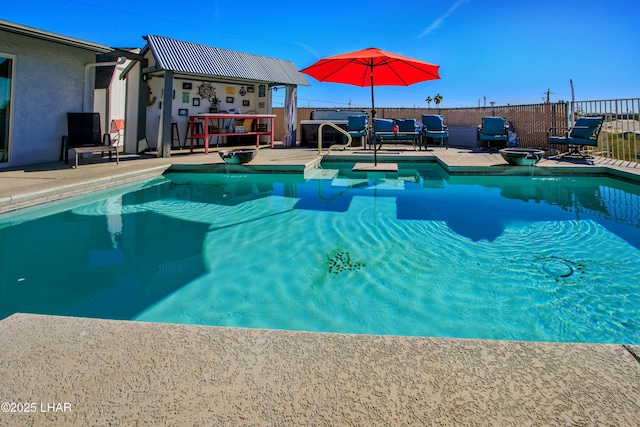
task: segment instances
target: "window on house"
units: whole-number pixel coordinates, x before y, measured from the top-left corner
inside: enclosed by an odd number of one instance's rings
[[[8,163],[9,157],[10,115],[12,78],[13,60],[0,55],[0,163]]]

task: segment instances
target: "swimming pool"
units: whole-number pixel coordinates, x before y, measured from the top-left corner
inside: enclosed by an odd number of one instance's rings
[[[0,294],[0,318],[22,312],[162,322],[333,332],[521,340],[640,344],[640,251],[640,190],[635,185],[605,177],[541,176],[449,176],[435,164],[403,164],[398,174],[354,174],[346,164],[324,164],[308,180],[299,175],[262,175],[175,173],[135,185],[0,216],[3,249]]]

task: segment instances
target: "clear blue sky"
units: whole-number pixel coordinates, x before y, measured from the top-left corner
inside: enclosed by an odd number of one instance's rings
[[[115,47],[143,47],[142,35],[151,34],[292,61],[300,70],[323,57],[370,47],[375,47],[440,65],[441,80],[421,83],[407,87],[379,87],[375,90],[377,107],[426,106],[425,97],[442,94],[442,107],[476,106],[480,103],[495,101],[496,105],[539,103],[549,89],[551,101],[571,99],[569,79],[573,79],[576,100],[591,100],[640,97],[640,30],[640,0],[437,0],[369,1],[237,1],[219,0],[196,2],[160,0],[22,0],[4,2],[0,18],[28,26]],[[369,88],[319,82],[308,76],[311,87],[299,87],[299,105],[317,107],[371,106]],[[274,93],[274,106],[280,106],[285,94]]]

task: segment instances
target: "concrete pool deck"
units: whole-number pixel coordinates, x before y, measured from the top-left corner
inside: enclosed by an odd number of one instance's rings
[[[637,425],[640,415],[640,346],[570,344],[307,333],[301,332],[144,323],[21,314],[0,320],[0,425],[424,425]],[[221,164],[219,156],[212,154],[176,155],[167,159],[126,155],[120,165],[103,161],[82,163],[77,170],[60,163],[0,171],[0,207],[6,211],[58,198],[60,193],[76,194],[160,174],[171,165],[184,169]],[[378,156],[411,157],[436,156],[448,167],[473,174],[481,167],[503,168],[506,164],[498,153],[452,149],[421,152],[382,149]],[[265,150],[254,160],[256,167],[277,170],[288,168],[308,169],[317,163],[316,150]],[[598,159],[596,166],[544,159],[540,167],[610,168],[631,174],[640,173],[636,165],[625,165]],[[33,413],[5,412],[5,401],[14,410],[28,406]]]
[[[37,413],[0,413],[0,425],[350,425],[354,426],[427,425],[535,425],[634,426],[640,418],[640,363],[621,345],[562,344],[331,334],[126,322],[32,315],[15,315],[0,322],[0,395],[2,402],[36,403]],[[47,411],[48,404],[68,404],[69,411]]]

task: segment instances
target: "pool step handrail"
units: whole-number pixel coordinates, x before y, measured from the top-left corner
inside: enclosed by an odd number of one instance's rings
[[[335,147],[336,148],[346,148],[351,146],[352,140],[352,136],[346,131],[335,124],[331,122],[325,122],[319,125],[318,132],[318,154],[321,155],[322,153],[322,130],[324,126],[328,125],[335,129],[347,137],[347,143],[343,144],[332,144],[328,149],[328,154],[331,154],[331,150]]]

